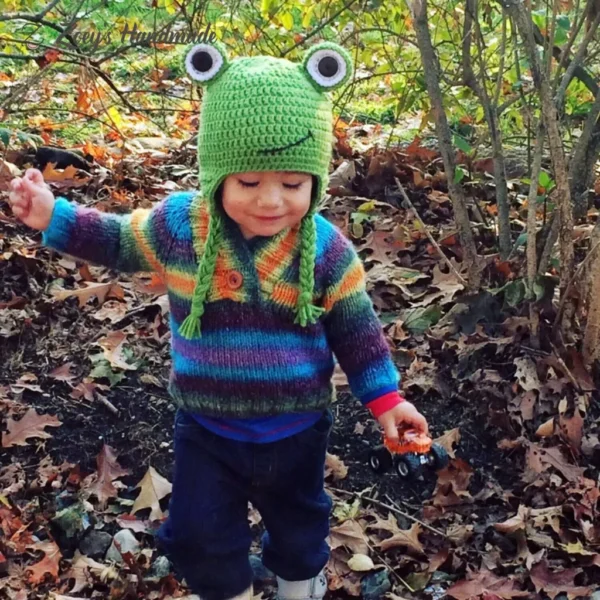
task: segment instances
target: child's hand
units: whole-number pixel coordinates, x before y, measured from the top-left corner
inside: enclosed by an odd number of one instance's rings
[[[27,226],[43,231],[47,229],[50,223],[55,203],[55,197],[45,182],[41,172],[30,167],[22,178],[18,177],[14,178],[10,184],[9,203],[14,214]]]
[[[428,434],[428,425],[425,418],[416,408],[413,404],[407,401],[403,401],[395,407],[380,415],[377,420],[383,429],[387,438],[391,440],[398,440],[399,436],[398,429],[400,425],[407,425],[412,427],[421,433]]]

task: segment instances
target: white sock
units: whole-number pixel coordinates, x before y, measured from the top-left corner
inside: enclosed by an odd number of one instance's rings
[[[253,596],[253,588],[251,585],[247,590],[236,596],[231,598],[230,600],[252,600]],[[178,600],[201,600],[201,597],[195,594],[182,597]]]
[[[277,576],[278,590],[278,600],[321,600],[327,591],[327,580],[323,569],[318,575],[310,579],[301,581],[287,581]]]

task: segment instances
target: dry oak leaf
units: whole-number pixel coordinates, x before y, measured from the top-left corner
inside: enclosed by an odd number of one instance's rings
[[[106,298],[116,284],[111,282],[107,283],[99,283],[85,282],[87,287],[71,290],[59,289],[51,292],[53,297],[59,300],[63,300],[71,296],[76,296],[78,299],[80,308],[85,306],[89,299],[93,297],[97,297],[100,305],[104,302]]]
[[[447,452],[452,459],[456,458],[453,448],[454,444],[459,444],[461,437],[459,428],[454,428],[454,429],[447,431],[441,436],[435,439],[434,442],[442,446]]]
[[[574,579],[581,571],[581,569],[572,568],[555,572],[551,571],[546,561],[541,561],[532,568],[530,573],[530,577],[538,593],[543,590],[552,600],[562,592],[566,593],[570,600],[578,596],[590,597],[594,590],[590,587],[582,587],[574,585]]]
[[[421,531],[421,527],[419,523],[414,523],[409,530],[402,530],[400,529],[394,533],[392,537],[384,540],[378,545],[383,551],[400,546],[405,547],[418,553],[424,554],[425,552],[418,538]]]
[[[325,470],[325,477],[333,476],[333,481],[337,481],[342,480],[347,477],[348,473],[348,468],[340,458],[336,455],[330,454],[328,451],[326,455]]]
[[[476,599],[483,595],[492,598],[511,599],[517,597],[525,597],[531,595],[526,591],[522,591],[516,588],[517,583],[513,580],[505,577],[498,577],[493,573],[486,570],[482,570],[474,575],[468,580],[463,580],[456,583],[447,590],[447,595],[459,600],[467,600]]]
[[[518,509],[518,514],[501,523],[494,524],[494,528],[502,533],[510,534],[520,530],[524,530],[526,527],[530,509],[524,505],[520,505]]]
[[[113,331],[95,343],[103,348],[105,358],[110,362],[111,366],[125,370],[137,370],[137,367],[126,362],[125,358],[122,353],[124,348],[123,344],[126,340],[127,336],[123,331]]]
[[[44,553],[44,558],[40,561],[29,567],[25,571],[31,571],[29,578],[30,583],[39,584],[44,580],[47,573],[50,573],[54,579],[58,579],[59,567],[59,562],[62,556],[59,548],[53,541],[44,541],[28,546],[28,549],[39,550]]]
[[[63,381],[70,384],[77,376],[70,371],[71,367],[74,366],[74,362],[68,362],[56,368],[49,373],[49,377],[59,381]]]
[[[7,421],[8,433],[2,434],[2,447],[6,448],[17,445],[27,445],[27,439],[33,437],[46,439],[52,436],[43,430],[47,426],[57,427],[63,423],[54,416],[50,415],[38,415],[34,409],[30,408],[20,420],[16,421],[11,418]]]
[[[514,362],[517,367],[515,375],[518,380],[518,382],[525,391],[536,390],[540,390],[542,384],[541,383],[538,376],[535,362],[531,358],[525,357],[523,358],[516,358]]]
[[[163,513],[160,507],[160,500],[171,493],[172,485],[168,480],[162,477],[151,465],[142,479],[136,486],[141,488],[140,493],[136,499],[132,508],[131,513],[133,514],[145,508],[151,508],[150,520],[156,520],[163,517]]]
[[[421,531],[421,527],[418,523],[414,523],[412,527],[406,531],[399,528],[396,518],[390,513],[385,521],[376,515],[376,522],[368,526],[368,529],[376,529],[388,531],[392,533],[392,537],[385,539],[378,545],[383,551],[400,546],[408,548],[418,553],[424,553],[424,549],[419,540],[418,536]]]
[[[69,591],[69,593],[77,593],[95,583],[93,575],[95,575],[99,578],[102,574],[108,575],[110,567],[100,563],[76,551],[75,555],[73,559],[71,569],[64,575],[65,579],[71,578],[75,580],[73,587]]]
[[[473,502],[473,498],[468,491],[469,484],[473,474],[473,470],[468,463],[461,459],[453,459],[446,468],[439,471],[436,487],[434,491],[433,502],[433,506],[444,507],[458,505]]]
[[[344,545],[355,554],[368,554],[369,549],[366,536],[361,525],[355,520],[350,519],[345,521],[341,524],[332,528],[330,532],[331,544],[332,550]]]
[[[534,443],[528,443],[528,450],[526,456],[527,468],[536,473],[545,472],[548,468],[553,467],[557,470],[569,481],[574,482],[583,476],[585,469],[568,463],[558,447],[544,448]]]
[[[348,553],[341,548],[332,551],[330,559],[327,565],[328,577],[328,589],[334,591],[342,589],[349,595],[355,597],[360,597],[361,593],[361,574],[356,572],[352,572],[348,564],[351,557]]]
[[[125,475],[130,474],[128,470],[123,468],[118,464],[114,450],[109,446],[105,444],[97,457],[97,472],[87,477],[84,483],[84,487],[92,494],[96,496],[101,507],[104,508],[109,498],[117,496],[117,490],[113,482],[116,479]]]

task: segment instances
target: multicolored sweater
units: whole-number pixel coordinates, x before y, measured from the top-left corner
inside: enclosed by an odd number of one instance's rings
[[[108,214],[57,198],[50,226],[43,233],[43,244],[74,257],[123,272],[157,272],[169,290],[172,362],[168,391],[178,406],[209,418],[240,419],[322,411],[336,398],[332,378],[336,358],[348,378],[352,392],[377,416],[399,403],[398,385],[400,378],[366,288],[364,267],[349,239],[323,217],[316,214],[317,250],[315,273],[315,303],[326,309],[316,324],[305,327],[294,324],[299,264],[298,228],[288,228],[274,236],[247,243],[235,222],[223,213],[227,231],[217,259],[213,284],[203,318],[202,338],[189,341],[177,334],[180,323],[189,314],[198,261],[207,233],[208,213],[197,192],[175,192],[150,209],[137,209],[126,215]]]

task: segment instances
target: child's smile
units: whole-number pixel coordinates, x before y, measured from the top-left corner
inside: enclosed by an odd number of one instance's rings
[[[222,195],[223,208],[229,217],[237,223],[245,239],[249,239],[255,236],[273,236],[286,228],[296,226],[309,210],[312,196],[312,175],[308,173],[285,171],[266,171],[264,172],[247,172],[230,175],[224,180]]]

